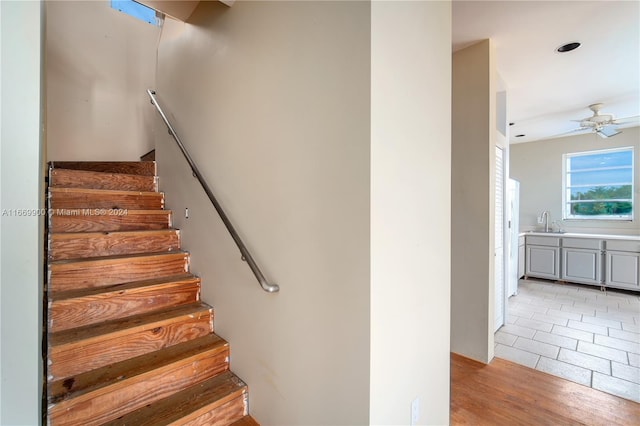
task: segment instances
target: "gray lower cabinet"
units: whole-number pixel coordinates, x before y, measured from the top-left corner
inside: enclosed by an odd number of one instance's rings
[[[603,285],[608,287],[640,291],[640,241],[636,240],[587,238],[581,237],[563,237],[539,235],[526,236],[525,251],[525,277],[534,277],[595,285]]]
[[[616,241],[606,240],[606,246],[605,257],[606,265],[605,284],[608,286],[633,290],[640,291],[640,242],[628,241]]]
[[[562,247],[562,268],[561,279],[568,281],[583,283],[600,285],[602,282],[602,254],[600,250],[572,248],[566,248]]]
[[[562,238],[561,244],[562,246],[561,279],[567,281],[590,284],[602,285],[603,280],[602,272],[603,254],[602,247],[603,243],[602,240],[596,239],[574,238]]]
[[[528,277],[535,277],[558,280],[560,276],[560,257],[559,238],[547,237],[527,236],[526,241],[526,260],[525,275]]]

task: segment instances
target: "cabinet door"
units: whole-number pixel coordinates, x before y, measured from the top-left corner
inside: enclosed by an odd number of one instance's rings
[[[606,263],[607,267],[606,278],[606,285],[614,287],[626,288],[636,290],[640,290],[640,253],[615,251],[606,251]]]
[[[562,253],[563,257],[561,278],[568,281],[592,284],[602,284],[602,255],[600,250],[572,248],[563,248]]]
[[[559,247],[554,247],[546,246],[526,245],[526,276],[554,279],[559,279]]]

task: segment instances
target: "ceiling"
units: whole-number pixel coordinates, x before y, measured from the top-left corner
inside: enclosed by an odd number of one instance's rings
[[[510,128],[510,143],[518,143],[550,138],[579,128],[579,123],[570,121],[592,116],[588,104],[604,103],[601,113],[611,113],[617,118],[640,115],[640,1],[463,1],[453,0],[453,51],[458,50],[487,38],[493,39],[498,72],[507,86],[508,106],[508,121],[515,123]],[[583,44],[577,49],[567,53],[557,53],[555,48],[575,40]],[[526,135],[516,138],[517,133]]]

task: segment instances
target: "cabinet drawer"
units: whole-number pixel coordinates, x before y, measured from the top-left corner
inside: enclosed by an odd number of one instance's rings
[[[562,238],[562,246],[565,247],[574,248],[591,249],[600,250],[602,247],[603,241],[598,239],[578,238]]]
[[[606,240],[606,250],[622,251],[635,252],[640,252],[640,241],[626,240]]]
[[[526,236],[526,243],[529,245],[537,245],[542,246],[559,247],[560,245],[560,238],[556,237],[534,236]]]

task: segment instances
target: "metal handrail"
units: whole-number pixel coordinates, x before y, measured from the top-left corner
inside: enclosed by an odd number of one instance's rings
[[[173,137],[192,170],[193,174],[198,180],[223,222],[240,251],[242,260],[246,261],[259,283],[263,290],[270,293],[278,292],[280,287],[276,284],[269,284],[246,247],[211,190],[204,179],[193,160],[160,106],[155,96],[156,92],[152,90],[146,90],[151,99],[151,103],[154,105],[166,124],[169,132]]]

